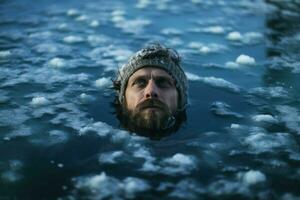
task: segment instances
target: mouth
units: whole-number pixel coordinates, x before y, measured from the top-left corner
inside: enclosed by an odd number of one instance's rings
[[[148,110],[146,109],[151,110],[161,110],[162,108],[158,106],[146,106],[141,109],[143,110]]]

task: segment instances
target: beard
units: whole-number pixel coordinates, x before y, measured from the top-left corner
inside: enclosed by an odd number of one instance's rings
[[[147,133],[155,131],[155,132],[159,132],[165,130],[169,125],[170,119],[174,119],[172,113],[166,105],[162,102],[158,100],[154,99],[148,99],[138,104],[136,108],[132,110],[129,110],[126,108],[123,109],[124,118],[125,116],[127,123],[127,127],[133,131],[143,132],[147,132]]]

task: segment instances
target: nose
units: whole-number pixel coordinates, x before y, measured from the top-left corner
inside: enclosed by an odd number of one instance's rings
[[[158,98],[158,94],[159,92],[157,87],[154,81],[152,80],[154,79],[150,79],[148,82],[148,83],[144,91],[144,92],[146,99],[153,98]]]

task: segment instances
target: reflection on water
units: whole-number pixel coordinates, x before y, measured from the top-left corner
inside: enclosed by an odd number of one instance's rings
[[[300,162],[299,135],[300,126],[299,101],[299,72],[300,68],[299,53],[299,10],[300,6],[298,1],[253,0],[231,1],[214,0],[166,1],[88,1],[82,2],[68,1],[59,3],[48,0],[35,2],[17,1],[2,1],[0,8],[0,195],[0,199],[180,199],[299,199],[300,172],[299,167]],[[189,80],[189,103],[187,123],[176,133],[158,141],[154,141],[131,134],[121,129],[110,105],[115,96],[110,87],[112,78],[117,67],[126,61],[130,55],[149,41],[159,41],[178,50],[182,56],[185,71]]]

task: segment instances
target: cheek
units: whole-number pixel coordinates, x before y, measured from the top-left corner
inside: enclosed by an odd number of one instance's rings
[[[126,90],[125,92],[125,96],[127,109],[131,110],[135,108],[139,101],[139,98],[140,94],[136,92],[130,90]]]
[[[175,111],[177,109],[178,105],[178,96],[177,91],[173,91],[175,92],[171,92],[168,96],[168,100],[170,109],[173,111]]]

